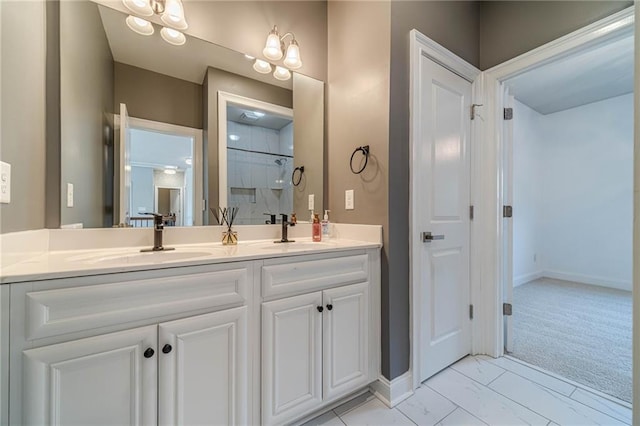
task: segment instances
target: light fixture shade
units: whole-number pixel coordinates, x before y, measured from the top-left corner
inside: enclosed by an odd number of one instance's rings
[[[161,36],[164,40],[170,44],[178,46],[185,44],[186,40],[185,35],[181,32],[171,28],[163,27],[160,32]]]
[[[276,26],[270,31],[270,32],[267,38],[265,46],[263,50],[263,55],[267,58],[271,60],[280,60],[283,55],[280,37]]]
[[[165,7],[164,11],[161,17],[161,19],[166,25],[176,29],[183,30],[189,28],[185,19],[184,10],[181,0],[166,0]]]
[[[154,34],[154,29],[152,24],[148,21],[141,18],[129,15],[126,19],[126,23],[129,28],[135,32],[139,34],[148,36]]]
[[[302,66],[302,62],[300,56],[299,46],[296,40],[293,39],[287,49],[285,58],[283,62],[286,66],[292,69],[297,69]]]
[[[289,79],[291,78],[291,74],[289,70],[283,67],[278,66],[277,65],[274,73],[273,76],[278,80],[284,81]]]
[[[272,69],[271,65],[267,62],[263,60],[259,59],[256,59],[253,66],[253,69],[259,73],[266,74],[271,73]]]
[[[152,16],[154,13],[149,0],[122,0],[123,4],[131,11],[139,15],[144,16]]]

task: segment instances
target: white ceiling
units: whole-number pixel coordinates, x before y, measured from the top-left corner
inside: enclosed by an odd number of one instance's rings
[[[633,92],[634,58],[634,44],[633,35],[582,51],[532,70],[510,79],[507,83],[516,99],[542,114],[549,114]]]
[[[129,29],[125,22],[126,15],[109,7],[97,4],[114,61],[145,69],[202,85],[208,66],[213,67],[287,89],[292,89],[292,79],[285,81],[276,80],[271,74],[261,74],[252,69],[253,60],[247,59],[243,54],[191,36],[186,35],[187,41],[183,46],[174,46],[167,43],[160,36],[161,26],[154,24],[155,32],[150,36],[142,36]]]
[[[262,111],[265,115],[254,121],[245,119],[241,116],[246,112],[260,111],[255,109],[248,109],[243,107],[232,105],[228,105],[227,110],[227,119],[244,125],[258,126],[275,130],[279,130],[286,126],[292,122],[292,118],[279,116],[267,111]]]
[[[144,166],[162,169],[166,166],[174,166],[183,171],[190,166],[186,164],[186,159],[193,157],[192,150],[193,142],[191,138],[183,136],[172,135],[151,131],[135,129],[130,129],[131,141],[131,161],[132,165]]]

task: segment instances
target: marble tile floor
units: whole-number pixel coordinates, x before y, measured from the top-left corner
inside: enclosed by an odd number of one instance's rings
[[[421,425],[541,425],[545,426],[562,425],[631,425],[632,411],[627,404],[588,389],[510,358],[495,359],[485,356],[468,356],[424,382],[415,394],[392,409],[388,408],[370,393],[358,397],[304,424],[303,426]]]

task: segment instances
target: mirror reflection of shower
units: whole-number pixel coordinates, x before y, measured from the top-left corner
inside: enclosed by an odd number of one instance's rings
[[[293,118],[234,104],[227,104],[227,206],[236,206],[240,208],[236,221],[237,224],[265,224],[265,213],[274,214],[284,213],[289,214],[293,212],[293,190],[290,179],[293,168]]]

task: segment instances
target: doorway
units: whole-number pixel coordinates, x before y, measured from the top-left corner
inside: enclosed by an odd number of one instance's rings
[[[494,123],[495,148],[503,160],[497,169],[501,182],[499,205],[513,206],[513,218],[501,218],[498,236],[499,301],[512,305],[513,316],[506,315],[496,323],[497,343],[517,358],[626,402],[631,402],[631,364],[632,304],[631,300],[633,127],[633,29],[632,10],[626,10],[486,72],[489,123]],[[501,109],[512,108],[512,120],[505,120],[511,115]],[[495,350],[499,356],[504,349],[500,347]]]
[[[131,117],[119,118],[122,123],[119,145],[119,161],[117,166],[120,171],[119,177],[114,186],[119,190],[119,223],[134,227],[153,227],[153,222],[147,213],[158,212],[158,187],[173,189],[175,198],[172,213],[176,213],[165,218],[165,225],[188,226],[201,225],[203,221],[203,197],[202,130]],[[122,109],[126,114],[126,107],[123,103]]]
[[[184,207],[182,193],[183,188],[177,187],[161,187],[155,186],[155,212],[163,215],[165,225],[172,226],[183,226],[183,209]]]

